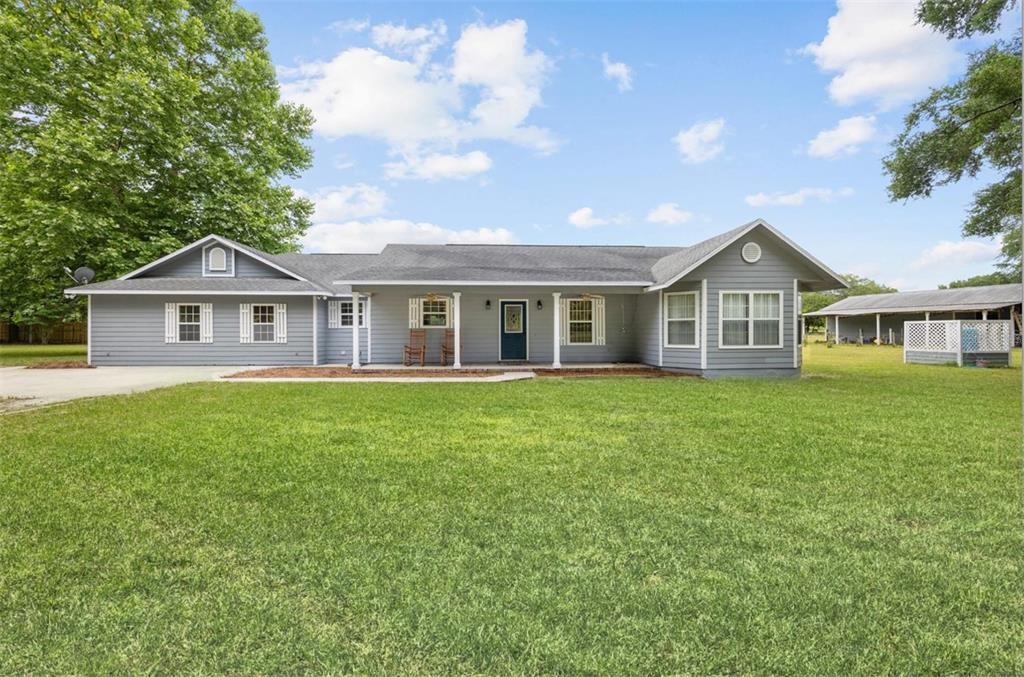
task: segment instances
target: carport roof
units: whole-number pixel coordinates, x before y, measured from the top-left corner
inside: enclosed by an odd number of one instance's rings
[[[1022,303],[1022,284],[1008,284],[950,289],[928,290],[854,296],[845,298],[817,311],[803,314],[807,316],[851,316],[855,315],[989,310]]]

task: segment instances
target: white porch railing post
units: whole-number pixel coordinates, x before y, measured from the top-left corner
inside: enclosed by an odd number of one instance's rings
[[[553,292],[553,311],[554,315],[553,324],[553,356],[552,367],[556,369],[561,367],[560,357],[561,317],[560,292]]]
[[[876,314],[876,335],[875,342],[878,346],[882,345],[881,326],[880,320],[881,316],[880,314]]]
[[[352,303],[353,313],[352,328],[353,332],[352,339],[352,368],[356,369],[361,366],[360,359],[360,345],[359,323],[358,319],[359,315],[359,309],[360,293],[352,291]]]
[[[453,294],[453,327],[454,353],[453,368],[457,369],[461,368],[461,292],[455,291]]]

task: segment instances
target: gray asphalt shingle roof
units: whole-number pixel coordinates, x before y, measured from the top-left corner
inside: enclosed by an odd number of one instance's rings
[[[709,256],[752,228],[762,226],[782,240],[783,236],[760,219],[687,247],[672,246],[502,245],[432,245],[398,244],[388,245],[378,254],[309,254],[289,253],[272,255],[219,236],[208,236],[193,246],[216,238],[308,281],[261,278],[178,278],[139,277],[129,274],[126,279],[103,282],[67,290],[72,293],[89,290],[160,291],[302,291],[345,294],[351,291],[351,283],[389,282],[546,283],[620,284],[640,286],[665,285],[675,277],[699,264]],[[833,284],[839,278],[800,249],[822,272],[821,285]],[[184,248],[168,257],[179,256],[191,248]],[[158,261],[138,271],[158,265]]]
[[[883,313],[971,310],[982,310],[998,308],[1021,303],[1022,299],[1022,284],[1009,284],[949,289],[915,291],[855,296],[848,297],[817,311],[804,314],[808,316],[841,315],[858,315]]]
[[[387,245],[380,254],[367,261],[367,265],[353,267],[333,279],[360,281],[405,280],[501,282],[633,282],[644,285],[652,280],[651,269],[655,262],[667,255],[680,251],[681,247],[517,245]]]

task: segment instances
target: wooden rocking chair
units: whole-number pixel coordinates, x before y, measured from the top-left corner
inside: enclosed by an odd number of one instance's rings
[[[454,350],[454,330],[446,330],[444,334],[444,339],[441,348],[441,364],[445,366],[449,365],[449,358],[451,358],[454,363],[455,348]]]
[[[419,362],[420,366],[425,366],[426,346],[426,330],[418,329],[420,330],[410,330],[409,342],[404,348],[403,365],[410,366],[414,360]]]

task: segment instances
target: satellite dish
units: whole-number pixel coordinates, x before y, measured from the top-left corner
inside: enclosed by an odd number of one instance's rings
[[[81,284],[85,285],[91,282],[95,276],[95,271],[89,267],[83,266],[76,269],[73,274],[74,279]]]

